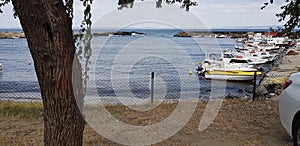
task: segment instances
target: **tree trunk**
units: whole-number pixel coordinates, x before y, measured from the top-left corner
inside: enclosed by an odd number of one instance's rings
[[[81,85],[82,81],[80,65],[78,59],[74,59],[75,55],[75,48],[72,30],[72,19],[67,15],[65,6],[61,0],[12,0],[16,13],[19,18],[28,43],[33,60],[41,91],[42,98],[44,106],[44,144],[48,146],[68,146],[66,145],[77,146],[82,145],[83,132],[84,126],[84,119],[79,109],[82,105],[82,94]],[[75,97],[78,97],[80,106],[78,108]],[[72,70],[73,62],[75,62],[75,67],[78,69]],[[75,80],[74,84],[72,84],[72,73]],[[73,89],[74,86],[77,89]]]

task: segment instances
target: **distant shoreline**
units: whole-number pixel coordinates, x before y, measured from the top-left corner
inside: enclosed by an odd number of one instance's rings
[[[199,30],[201,29],[195,30],[191,30],[193,29],[182,31],[184,30],[175,29],[179,32],[176,34],[174,34],[174,37],[209,37],[230,38],[238,38],[245,37],[247,33],[247,32],[262,33],[268,32],[270,30],[264,29],[253,29],[255,30],[249,29],[226,29],[206,30]],[[125,35],[123,36],[128,35],[138,34],[147,35],[147,34],[143,32],[143,29],[135,29],[137,30],[126,29],[118,31],[100,30],[101,29],[97,30],[97,29],[93,31],[94,36],[100,36]],[[24,31],[23,33],[21,29],[0,29],[0,39],[8,39],[25,38],[25,36]],[[74,30],[74,35],[77,35],[76,30]],[[159,29],[156,30],[159,31]],[[169,29],[164,29],[167,30]]]
[[[261,33],[265,33],[270,31],[270,29],[265,27],[259,28],[253,28],[249,27],[251,28],[230,28],[198,29],[164,29],[160,28],[156,29],[149,28],[141,29],[142,28],[134,29],[108,29],[110,28],[104,29],[93,29],[92,31],[94,35],[95,36],[99,36],[126,35],[131,35],[128,33],[132,32],[138,34],[143,34],[147,35],[147,33],[150,30],[158,31],[171,30],[177,31],[177,34],[172,34],[176,37],[207,37],[228,38],[239,38],[243,37],[248,33],[246,32]],[[1,29],[0,27],[0,39],[24,38],[25,38],[25,36],[22,29],[17,28],[5,29]],[[73,28],[74,35],[78,34],[79,30],[78,28]],[[122,32],[119,34],[117,33]],[[276,28],[275,31],[277,30]]]
[[[97,29],[92,29],[94,33],[103,32],[120,31],[132,31],[149,30],[171,30],[186,31],[193,32],[191,31],[200,32],[208,32],[206,31],[213,32],[250,32],[248,31],[255,32],[266,32],[270,30],[269,28],[221,28],[203,29],[172,29],[156,28],[158,29],[152,28],[146,28],[128,29],[108,29],[110,28],[104,29],[99,29],[95,28]],[[23,32],[23,30],[18,28],[12,28],[4,29],[0,28],[0,33],[7,32]],[[74,28],[73,30],[75,33],[79,31],[79,29],[78,28]]]

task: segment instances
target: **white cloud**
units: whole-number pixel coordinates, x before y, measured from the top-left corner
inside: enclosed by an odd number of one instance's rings
[[[200,7],[192,9],[205,22],[212,27],[235,26],[254,26],[275,25],[279,25],[275,16],[275,14],[281,11],[279,7],[283,3],[275,3],[269,6],[263,10],[259,9],[263,6],[263,2],[267,2],[264,0],[257,1],[243,0],[245,1],[239,0],[225,0],[216,2],[215,0],[204,0],[199,3]]]
[[[101,17],[94,23],[94,26],[100,28],[98,27],[105,28],[110,27],[119,28],[126,27],[130,25],[138,25],[139,27],[143,26],[151,27],[151,24],[153,25],[152,27],[162,27],[163,25],[168,26],[175,28],[198,28],[205,29],[206,27],[200,20],[197,16],[192,13],[189,13],[184,10],[179,9],[178,6],[168,6],[161,9],[155,8],[155,3],[149,2],[144,2],[142,3],[135,3],[134,9],[125,9],[121,11],[117,10],[112,11]]]
[[[277,19],[274,14],[281,12],[280,7],[285,2],[281,1],[275,1],[274,4],[270,5],[263,10],[259,10],[262,5],[269,0],[260,0],[256,1],[250,0],[197,0],[199,5],[195,7],[192,7],[190,13],[200,17],[205,23],[211,27],[236,26],[247,26],[270,25],[278,25]],[[116,10],[118,6],[118,0],[98,0],[94,2],[92,9],[93,20],[94,22],[98,20],[110,12]],[[5,13],[0,15],[0,28],[11,28],[20,27],[18,20],[13,18],[12,6],[9,5],[4,8]],[[83,11],[82,2],[75,0],[74,6],[75,10],[74,27],[79,27],[80,24],[83,17]],[[133,9],[125,9],[120,11],[120,15],[129,11],[134,12],[138,10],[135,8],[146,1],[154,4],[149,6],[151,9],[155,9],[155,0],[146,0],[142,3],[140,0],[136,0],[135,4]],[[162,9],[156,10],[154,12],[166,11],[170,7],[176,8],[176,12],[173,13],[174,17],[180,13],[184,12],[184,9],[180,9],[178,5],[172,6],[168,6],[164,5]],[[183,18],[177,17],[178,21]]]

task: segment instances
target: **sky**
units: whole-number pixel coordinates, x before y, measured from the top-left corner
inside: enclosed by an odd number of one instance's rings
[[[179,5],[172,5],[172,6],[164,4],[162,8],[159,9],[155,8],[155,0],[143,0],[145,1],[136,0],[133,8],[126,8],[122,10],[118,10],[117,0],[97,0],[93,2],[92,10],[94,27],[117,27],[117,28],[130,26],[135,27],[166,27],[170,26],[175,27],[198,28],[241,28],[251,26],[276,26],[281,25],[284,23],[279,23],[275,14],[281,12],[280,6],[284,5],[284,0],[280,1],[274,1],[274,3],[263,10],[260,9],[264,2],[269,1],[267,0],[197,0],[198,6],[191,7],[190,12],[186,12],[185,9],[181,9]],[[8,5],[3,8],[4,13],[0,15],[0,28],[4,29],[7,28],[21,28],[18,18],[14,20],[12,8],[13,9],[12,5]],[[75,14],[73,28],[79,28],[83,16],[83,9],[82,4],[79,0],[75,0],[74,9],[75,9],[74,14]]]

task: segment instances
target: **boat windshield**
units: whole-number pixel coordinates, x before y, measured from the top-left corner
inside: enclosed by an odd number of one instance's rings
[[[232,54],[224,54],[224,58],[234,58],[234,55]]]
[[[231,59],[229,63],[248,63],[249,61],[250,60],[238,59]]]
[[[267,53],[261,53],[261,55],[267,55]]]

